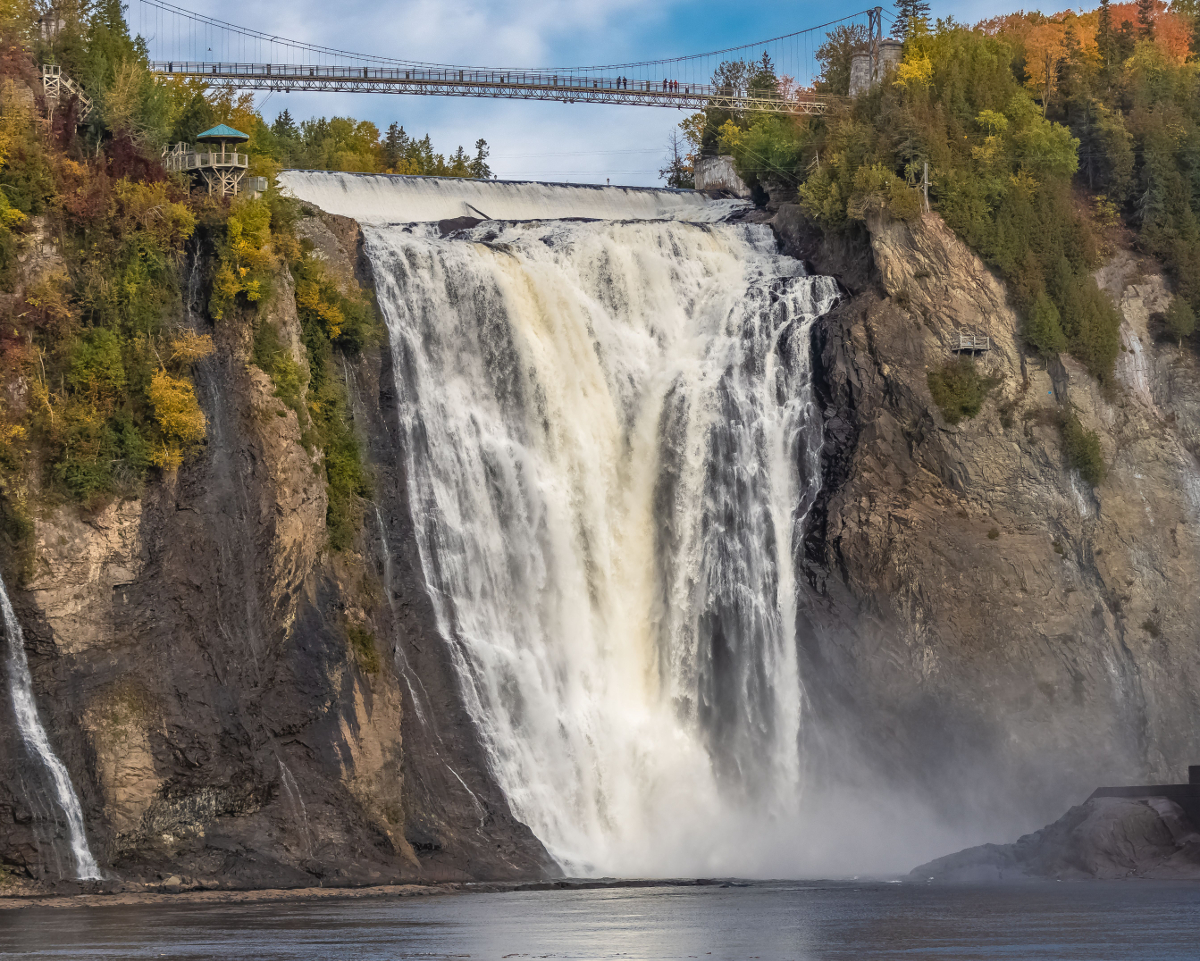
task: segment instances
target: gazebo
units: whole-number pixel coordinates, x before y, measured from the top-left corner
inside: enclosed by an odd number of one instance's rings
[[[180,143],[164,154],[164,163],[168,170],[199,173],[207,185],[209,194],[228,196],[238,194],[249,165],[249,155],[237,151],[237,146],[249,140],[249,136],[225,124],[220,124],[197,135],[195,147]]]

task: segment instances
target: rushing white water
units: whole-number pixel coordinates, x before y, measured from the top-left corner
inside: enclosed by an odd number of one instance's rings
[[[373,224],[431,222],[464,217],[497,220],[591,219],[606,220],[676,220],[692,222],[715,223],[727,217],[732,210],[750,205],[741,200],[711,201],[698,192],[669,189],[610,186],[585,186],[530,182],[483,181],[454,178],[338,173],[319,171],[285,170],[277,178],[284,192],[314,204],[325,211]]]
[[[81,880],[98,879],[102,876],[88,845],[81,806],[65,766],[54,753],[37,711],[32,689],[32,681],[24,648],[23,631],[12,607],[4,582],[0,578],[0,608],[2,612],[8,649],[7,665],[10,695],[18,728],[24,742],[45,768],[54,790],[54,798],[66,821],[68,837],[75,863],[76,877]]]
[[[798,746],[804,693],[797,665],[794,556],[819,483],[820,421],[810,386],[810,325],[836,300],[835,284],[778,255],[769,229],[745,225],[543,222],[485,224],[443,240],[431,226],[368,226],[364,232],[394,356],[410,496],[427,586],[494,771],[516,812],[570,873],[617,875],[783,875],[788,871],[803,785]]]

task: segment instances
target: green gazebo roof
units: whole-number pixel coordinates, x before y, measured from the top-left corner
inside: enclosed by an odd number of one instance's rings
[[[195,138],[197,142],[232,140],[249,141],[249,136],[225,124],[221,124],[201,133]]]

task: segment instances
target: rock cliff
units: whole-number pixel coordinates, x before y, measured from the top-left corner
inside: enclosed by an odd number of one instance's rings
[[[1008,845],[987,844],[959,852],[915,868],[910,876],[913,880],[958,883],[1034,880],[1122,879],[1127,878],[1194,879],[1200,875],[1200,835],[1176,804],[1165,798],[1129,799],[1100,797],[1073,808],[1055,823]]]
[[[813,237],[794,206],[782,205],[772,221],[784,247],[843,280],[848,297],[818,325],[814,348],[825,423],[824,484],[803,548],[798,638],[810,714],[805,747],[813,782],[915,798],[936,818],[963,830],[1010,836],[1045,822],[1098,784],[1168,780],[1199,754],[1200,658],[1195,625],[1200,622],[1200,372],[1193,354],[1156,339],[1155,315],[1170,299],[1162,275],[1124,253],[1098,275],[1125,315],[1116,381],[1102,388],[1067,357],[1045,364],[1023,353],[1003,284],[932,214],[913,224],[873,222],[858,245]],[[325,548],[325,491],[296,419],[250,360],[247,326],[214,327],[218,347],[195,374],[210,431],[204,456],[165,481],[92,514],[47,506],[36,519],[34,562],[23,579],[14,558],[5,571],[26,633],[35,690],[48,730],[79,791],[97,859],[125,884],[259,886],[531,877],[556,871],[539,842],[513,816],[484,761],[423,587],[397,443],[389,345],[376,343],[344,368],[376,490],[353,550],[334,555]],[[9,875],[54,881],[59,848],[12,726],[0,724],[0,859]],[[995,383],[980,415],[950,426],[931,399],[927,376],[949,358],[951,338],[963,326],[990,336],[993,347],[976,361]],[[372,284],[355,222],[312,214],[298,228],[338,276]],[[1068,467],[1055,421],[1068,408],[1101,437],[1108,478],[1094,488]],[[299,363],[305,361],[291,292],[284,277],[264,315]]]
[[[823,321],[816,340],[826,421],[825,488],[806,542],[800,640],[815,717],[811,746],[819,771],[846,784],[915,794],[947,825],[1008,836],[1046,822],[1098,785],[1172,780],[1199,753],[1200,654],[1195,626],[1200,620],[1200,474],[1197,464],[1197,364],[1193,352],[1155,339],[1152,316],[1170,301],[1163,276],[1127,254],[1117,255],[1098,277],[1125,314],[1116,382],[1102,387],[1066,355],[1046,364],[1019,349],[1018,319],[999,280],[932,214],[914,224],[871,222],[868,250],[813,245],[796,208],[784,206],[774,219],[781,238],[824,270],[846,276],[852,295]],[[948,425],[930,395],[927,375],[951,358],[952,337],[963,327],[991,337],[992,348],[975,361],[995,385],[979,416]],[[1068,409],[1100,437],[1108,477],[1094,488],[1068,466],[1056,422]]]
[[[415,564],[404,486],[389,438],[390,354],[386,343],[374,345],[345,370],[354,392],[359,431],[375,456],[378,498],[352,551],[332,555],[325,547],[326,498],[318,451],[305,450],[296,414],[275,397],[269,377],[250,362],[249,324],[212,324],[190,305],[185,320],[214,334],[217,349],[196,370],[197,390],[209,424],[204,456],[141,494],[88,515],[68,506],[44,509],[37,518],[33,566],[13,599],[26,632],[35,692],[44,720],[81,796],[93,850],[114,879],[127,885],[283,886],[542,876],[554,870],[539,842],[515,819],[484,765],[445,662]],[[0,855],[8,875],[56,882],[62,872],[62,845],[12,724],[0,725]],[[336,269],[351,275],[357,268],[357,227],[345,222],[311,220],[303,226]],[[263,314],[297,363],[305,363],[290,279],[284,274]]]

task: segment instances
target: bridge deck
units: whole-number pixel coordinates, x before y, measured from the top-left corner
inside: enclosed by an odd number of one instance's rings
[[[677,87],[662,81],[622,81],[615,77],[588,76],[495,70],[360,67],[158,61],[150,65],[155,73],[204,79],[211,85],[250,90],[375,92],[382,93],[609,103],[701,110],[709,106],[749,112],[784,114],[822,114],[838,99],[804,92],[790,100],[775,96],[736,96],[714,86],[678,83]]]

